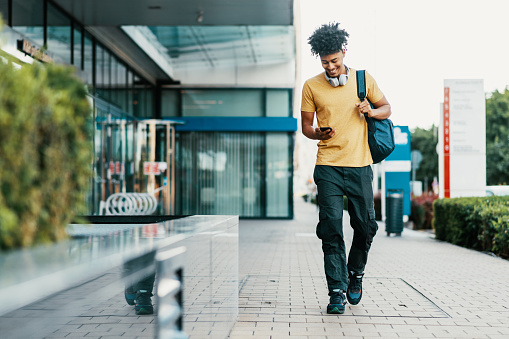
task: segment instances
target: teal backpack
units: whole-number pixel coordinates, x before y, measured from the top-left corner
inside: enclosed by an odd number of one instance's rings
[[[395,147],[394,134],[394,129],[392,121],[389,119],[380,120],[369,117],[366,112],[364,115],[367,123],[368,133],[368,142],[371,154],[373,159],[373,163],[379,163],[391,154]],[[356,74],[357,76],[357,90],[358,96],[362,103],[366,98],[366,91],[365,70],[357,70]],[[368,101],[373,109],[374,107],[371,102]]]

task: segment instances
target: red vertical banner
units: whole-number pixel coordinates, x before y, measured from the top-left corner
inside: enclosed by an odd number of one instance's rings
[[[443,129],[444,153],[444,198],[450,198],[450,113],[449,88],[445,86],[444,91],[443,123],[444,123]]]

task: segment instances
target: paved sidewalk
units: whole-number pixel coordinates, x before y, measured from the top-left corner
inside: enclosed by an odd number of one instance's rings
[[[259,338],[339,338],[509,338],[509,261],[435,240],[427,233],[405,229],[401,237],[387,237],[382,222],[372,246],[364,280],[364,297],[358,306],[348,305],[344,315],[327,315],[325,311],[328,300],[320,241],[314,233],[318,218],[316,206],[296,200],[295,220],[273,221],[240,220],[240,277],[239,318],[230,335],[230,339]],[[352,233],[347,215],[344,216],[345,239],[351,239]]]

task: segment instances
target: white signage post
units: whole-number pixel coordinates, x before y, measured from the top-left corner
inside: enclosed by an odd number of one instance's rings
[[[440,198],[448,198],[474,196],[485,196],[486,178],[486,124],[485,120],[486,114],[483,80],[444,80],[444,100],[441,121],[440,146],[439,150]]]

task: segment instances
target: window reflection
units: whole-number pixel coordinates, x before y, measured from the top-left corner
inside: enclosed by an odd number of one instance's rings
[[[113,84],[113,90],[116,94],[116,104],[125,111],[127,111],[127,83],[126,68],[121,62],[117,62],[116,73],[116,83]]]
[[[134,114],[136,117],[147,118],[152,118],[153,106],[153,86],[147,82],[135,75],[134,80],[133,100],[134,106]]]
[[[179,140],[180,144],[180,154],[176,162],[178,167],[177,176],[177,191],[179,195],[177,213],[182,214],[231,214],[245,216],[262,216],[263,202],[261,198],[263,179],[260,175],[263,164],[263,135],[259,133],[220,133],[216,132],[206,133],[190,132],[192,133],[181,133]]]
[[[266,115],[269,117],[287,117],[292,116],[291,105],[291,98],[290,91],[286,89],[271,89],[266,91]]]
[[[92,38],[89,33],[85,33],[84,42],[83,49],[84,47],[84,54],[83,67],[84,73],[86,78],[84,79],[89,88],[90,92],[93,93],[93,43]]]
[[[48,2],[48,9],[47,18],[48,22],[47,31],[47,45],[48,49],[55,57],[60,59],[64,64],[71,64],[71,20]]]
[[[22,2],[16,1],[12,1],[12,21],[13,29],[26,37],[26,38],[41,48],[44,44],[43,14],[44,15],[43,1],[35,0]]]
[[[175,90],[163,90],[161,98],[161,113],[162,117],[172,117],[179,116],[180,112],[179,101],[179,91]]]
[[[288,117],[292,116],[292,94],[291,89],[234,89],[230,88],[218,89],[204,88],[206,89],[183,89],[179,91],[172,89],[166,89],[162,91],[161,111],[162,117],[189,116],[194,116],[209,117],[213,116],[220,117],[237,117],[241,116],[248,117]]]
[[[82,42],[83,44],[82,37],[83,37],[82,32],[82,28],[78,26],[73,29],[73,62],[72,62],[79,70],[83,69],[82,60]]]
[[[290,215],[290,199],[291,185],[290,180],[291,176],[290,159],[291,141],[290,136],[286,133],[267,133],[266,138],[266,176],[267,188],[266,192],[267,202],[267,217],[286,217]]]
[[[224,152],[216,152],[211,151],[207,152],[198,152],[198,162],[200,170],[209,170],[219,172],[225,171],[227,158],[227,154]]]
[[[134,94],[133,90],[134,82],[134,75],[132,71],[128,70],[127,75],[127,110],[126,110],[130,115],[134,115]]]
[[[179,195],[177,202],[177,214],[231,214],[243,217],[291,217],[291,183],[291,134],[282,132],[276,133],[230,133],[208,132],[181,132],[179,136],[179,151],[177,159],[177,191]]]
[[[8,11],[9,6],[8,4],[8,0],[0,0],[0,17],[3,21],[5,25],[6,24],[8,23],[8,17],[9,9]]]
[[[233,89],[223,90],[205,89],[207,90],[182,90],[182,116],[243,116],[260,117],[264,115],[263,98],[263,91],[259,90],[237,90]]]
[[[110,97],[109,89],[110,85],[110,56],[107,50],[104,49],[101,45],[97,44],[96,47],[96,73],[95,71],[96,77],[95,76],[96,86],[96,94],[100,97],[104,99],[109,101]]]

